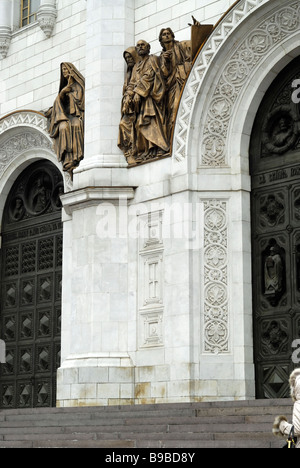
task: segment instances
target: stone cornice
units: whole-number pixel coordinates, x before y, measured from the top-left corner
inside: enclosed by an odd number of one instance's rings
[[[68,215],[72,215],[72,212],[77,209],[82,209],[90,206],[94,206],[104,201],[125,200],[129,200],[134,198],[134,187],[86,187],[81,189],[69,192],[61,196],[62,203],[65,210]]]

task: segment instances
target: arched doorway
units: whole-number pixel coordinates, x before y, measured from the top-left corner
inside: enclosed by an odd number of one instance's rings
[[[62,235],[61,206],[59,195],[63,192],[63,180],[60,172],[51,162],[43,160],[32,164],[18,177],[8,196],[4,211],[2,227],[1,272],[0,337],[6,344],[6,364],[0,367],[0,409],[40,407],[50,407],[56,405],[56,371],[60,364],[61,328]]]
[[[256,394],[258,398],[282,398],[289,397],[289,386],[288,381],[290,373],[296,364],[292,359],[292,342],[300,337],[300,105],[293,97],[295,80],[300,78],[300,58],[297,58],[279,74],[265,95],[257,115],[251,136],[250,157],[252,184],[252,244],[254,348],[256,372]]]

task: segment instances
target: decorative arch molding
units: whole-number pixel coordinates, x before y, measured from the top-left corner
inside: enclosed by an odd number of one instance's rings
[[[6,131],[15,128],[27,126],[32,127],[30,128],[35,128],[46,134],[47,130],[47,120],[42,113],[29,110],[24,110],[20,111],[17,111],[6,116],[0,119],[0,136]]]
[[[15,177],[18,175],[18,167],[21,171],[29,164],[35,160],[43,158],[49,160],[59,168],[63,176],[64,180],[65,190],[68,191],[72,189],[72,182],[70,176],[62,171],[62,167],[58,162],[55,154],[52,149],[52,141],[47,131],[47,120],[42,113],[29,110],[23,110],[8,115],[0,120],[0,182],[1,194],[7,181],[13,177],[12,173],[16,172]]]
[[[198,55],[182,95],[174,133],[174,162],[187,164],[187,156],[195,156],[197,160],[197,167],[228,167],[231,163],[229,156],[232,151],[231,143],[235,124],[240,126],[240,132],[244,131],[241,120],[246,124],[246,114],[253,103],[260,86],[267,88],[275,77],[274,71],[278,65],[277,74],[295,55],[295,50],[300,41],[300,6],[298,1],[287,0],[283,7],[281,0],[239,0],[218,24]],[[243,111],[241,104],[243,96],[248,106]],[[245,92],[251,93],[251,89],[253,95],[246,99]],[[270,76],[266,83],[262,83],[269,73]],[[240,116],[237,124],[237,112]],[[255,110],[260,106],[258,101]]]

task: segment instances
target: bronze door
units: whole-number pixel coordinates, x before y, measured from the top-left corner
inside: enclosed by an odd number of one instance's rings
[[[62,238],[61,205],[59,197],[63,190],[61,173],[49,162],[44,161],[33,164],[18,178],[8,197],[4,212],[1,257],[1,285],[0,338],[6,342],[6,364],[0,366],[0,409],[56,406],[56,371],[60,364],[60,343],[62,260]]]
[[[252,135],[250,154],[252,178],[252,248],[254,339],[257,398],[289,398],[289,386],[288,381],[290,373],[298,363],[292,361],[293,341],[300,338],[300,109],[298,104],[292,100],[294,80],[300,78],[300,60],[297,59],[279,75],[266,94],[257,116]]]

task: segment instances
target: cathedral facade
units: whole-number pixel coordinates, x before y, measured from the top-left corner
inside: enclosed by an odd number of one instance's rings
[[[0,345],[6,349],[6,364],[0,364],[0,408],[142,404],[289,397],[288,376],[299,362],[300,316],[300,0],[183,1],[175,0],[0,0],[0,176],[1,274]]]

